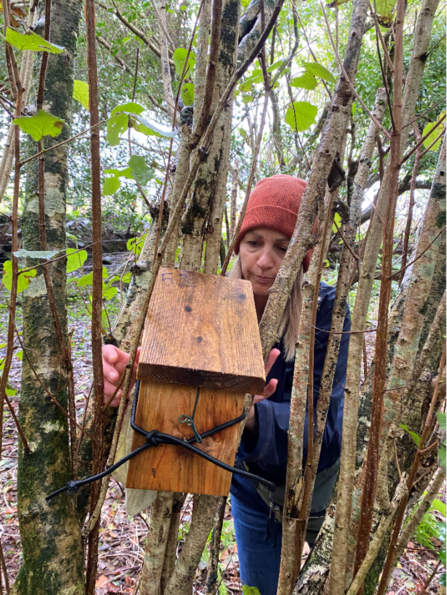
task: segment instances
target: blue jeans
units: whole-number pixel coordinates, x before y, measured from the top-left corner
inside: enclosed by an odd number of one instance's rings
[[[282,535],[282,523],[275,521],[274,517],[270,515],[269,507],[261,499],[255,491],[250,501],[249,493],[246,500],[242,500],[232,493],[231,498],[232,511],[234,522],[241,580],[243,585],[257,588],[261,595],[276,595],[280,566]],[[312,548],[324,521],[326,509],[329,505],[339,471],[340,459],[335,464],[317,474],[310,515],[306,533],[306,540]]]
[[[282,535],[282,523],[270,522],[270,531],[267,532],[268,515],[263,511],[249,506],[232,495],[231,503],[235,529],[241,580],[243,585],[256,586],[262,595],[276,595],[280,564]]]

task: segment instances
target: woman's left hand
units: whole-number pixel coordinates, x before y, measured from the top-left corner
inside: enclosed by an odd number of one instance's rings
[[[255,412],[255,405],[261,401],[270,397],[275,392],[278,383],[278,379],[271,379],[267,384],[262,394],[260,395],[255,395],[253,401],[247,420],[245,427],[251,431],[257,433],[257,422]],[[271,369],[280,353],[279,349],[276,348],[271,350],[266,362],[265,369],[266,376],[268,375]]]

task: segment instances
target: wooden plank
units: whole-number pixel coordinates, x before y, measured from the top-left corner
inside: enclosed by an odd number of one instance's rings
[[[164,383],[175,383],[213,388],[226,388],[236,392],[261,393],[265,385],[265,376],[261,344],[251,283],[247,281],[170,269],[160,269],[147,314],[137,375],[140,380]]]
[[[129,461],[129,466],[126,484],[127,488],[193,493],[213,495],[228,495],[232,474],[224,470],[179,446],[167,445],[160,445],[148,449]],[[183,439],[193,437],[193,429],[187,425],[178,423],[178,418],[183,414],[191,416],[196,398],[197,387],[161,384],[141,382],[136,418],[136,424],[148,431],[154,429]],[[195,422],[198,432],[202,433],[241,415],[244,404],[244,394],[232,392],[222,389],[211,389],[201,388],[195,415]],[[240,428],[240,424],[236,424],[205,439],[202,444],[193,444],[216,458],[230,465],[234,464]],[[144,444],[144,436],[134,432],[132,450]]]

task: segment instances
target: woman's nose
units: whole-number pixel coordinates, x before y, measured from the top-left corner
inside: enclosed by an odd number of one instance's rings
[[[271,267],[272,265],[272,258],[269,250],[268,249],[264,249],[260,255],[257,262],[258,266],[265,269]]]

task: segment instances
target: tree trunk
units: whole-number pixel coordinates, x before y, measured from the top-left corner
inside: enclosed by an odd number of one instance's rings
[[[59,498],[47,504],[44,497],[70,480],[70,457],[67,419],[50,400],[36,379],[25,356],[23,364],[21,398],[19,408],[19,419],[31,448],[31,453],[27,455],[20,451],[18,467],[18,510],[23,553],[23,562],[14,590],[19,595],[75,595],[84,593],[83,558],[80,529],[74,513],[75,501],[69,498]],[[67,377],[49,308],[45,284],[40,268],[38,274],[24,294],[23,301],[23,343],[31,363],[42,381],[63,407],[67,410]],[[73,90],[74,60],[82,3],[78,0],[53,0],[51,20],[51,41],[66,48],[63,54],[49,56],[45,86],[44,109],[69,122]],[[66,249],[65,225],[67,173],[67,145],[48,153],[45,159],[45,202],[47,250]],[[37,182],[37,160],[31,162],[28,172],[27,189],[22,226],[24,249],[40,250],[39,227],[35,224],[38,215]],[[50,266],[51,277],[60,321],[66,340],[67,328],[65,259]],[[65,125],[57,141],[46,136],[45,147],[69,137],[69,128]],[[29,150],[34,154],[37,148],[33,142]]]

